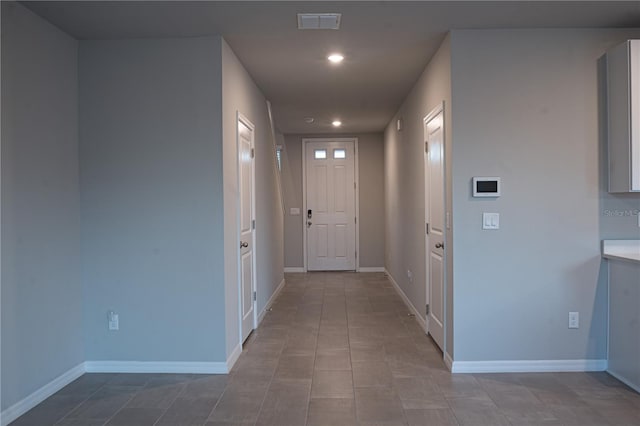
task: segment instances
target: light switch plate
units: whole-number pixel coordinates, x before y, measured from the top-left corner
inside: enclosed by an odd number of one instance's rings
[[[483,213],[482,224],[482,229],[487,230],[495,230],[499,229],[499,221],[500,217],[499,213]]]

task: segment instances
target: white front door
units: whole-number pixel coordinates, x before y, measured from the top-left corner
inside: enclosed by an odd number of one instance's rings
[[[239,276],[240,298],[241,326],[242,342],[246,339],[255,327],[255,276],[254,272],[255,264],[254,238],[255,231],[254,164],[254,126],[243,115],[238,114],[237,138],[239,158],[239,194],[240,228],[239,233],[240,267]]]
[[[353,140],[343,141],[336,140],[319,142],[305,142],[306,202],[306,211],[303,211],[307,236],[307,270],[312,271],[356,270],[356,229],[355,144]]]
[[[445,238],[444,156],[444,112],[442,104],[426,117],[424,121],[425,149],[425,200],[426,204],[425,211],[428,232],[426,236],[427,292],[427,303],[428,309],[427,320],[427,330],[439,347],[444,351],[444,324],[445,320],[444,283],[446,269],[444,244]]]

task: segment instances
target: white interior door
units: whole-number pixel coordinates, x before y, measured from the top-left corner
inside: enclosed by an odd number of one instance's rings
[[[427,226],[426,244],[427,266],[427,330],[439,347],[444,351],[444,317],[445,313],[444,292],[444,284],[446,268],[444,247],[445,239],[444,153],[444,113],[441,105],[424,119],[425,151],[425,188],[427,192],[425,198],[426,203],[425,210]]]
[[[240,260],[239,277],[241,324],[242,342],[246,339],[255,327],[255,252],[254,248],[255,236],[255,202],[254,191],[255,183],[254,174],[255,170],[254,163],[254,126],[244,117],[238,114],[238,127],[239,180],[240,242],[239,240]]]
[[[306,142],[305,147],[306,198],[305,225],[307,236],[307,271],[323,271],[356,270],[356,226],[355,145],[353,140],[341,141]]]

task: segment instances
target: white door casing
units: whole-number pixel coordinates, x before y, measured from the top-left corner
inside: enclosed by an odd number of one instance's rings
[[[239,202],[239,287],[240,307],[241,341],[244,342],[256,325],[255,278],[255,193],[254,126],[243,114],[238,113],[237,122],[238,178]]]
[[[303,159],[304,171],[304,195],[303,224],[305,232],[306,270],[315,271],[357,270],[357,178],[356,139],[304,140]]]
[[[428,308],[428,314],[426,315],[427,331],[444,353],[445,303],[445,275],[446,271],[445,252],[445,233],[446,225],[445,216],[444,129],[444,104],[440,105],[424,118],[425,162],[425,219],[427,231],[425,240],[426,254],[426,301]]]

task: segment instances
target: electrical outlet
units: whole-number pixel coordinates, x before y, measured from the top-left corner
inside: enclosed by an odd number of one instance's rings
[[[569,323],[568,327],[571,329],[578,329],[579,327],[579,313],[577,312],[569,312]]]
[[[410,283],[411,282],[413,281],[413,275],[411,270],[407,270],[407,277]]]
[[[108,326],[110,331],[115,331],[119,330],[119,316],[116,312],[110,311],[108,315]]]

